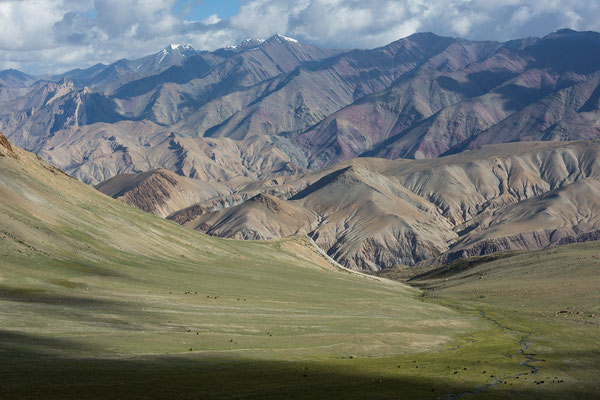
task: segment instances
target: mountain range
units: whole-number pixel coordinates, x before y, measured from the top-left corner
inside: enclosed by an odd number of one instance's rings
[[[121,60],[109,65],[99,65],[37,80],[15,71],[2,71],[2,99],[0,106],[0,128],[14,144],[34,152],[86,183],[97,184],[118,174],[164,168],[194,178],[224,181],[244,174],[259,178],[268,175],[262,165],[267,157],[277,168],[291,162],[299,168],[318,169],[360,156],[391,158],[430,158],[487,144],[520,140],[574,140],[595,138],[598,134],[598,81],[600,62],[596,50],[600,44],[599,33],[560,30],[543,37],[504,42],[481,42],[437,36],[430,33],[416,34],[373,50],[340,50],[320,49],[277,34],[266,40],[247,40],[238,46],[200,53],[187,46],[171,45],[157,53],[137,60]],[[261,147],[259,158],[235,148],[235,159],[212,151],[212,147],[231,148],[241,141],[251,139]],[[222,166],[233,161],[244,165],[243,171]]]
[[[494,145],[432,160],[386,160],[371,158],[359,158],[316,172],[305,174],[266,186],[260,183],[189,206],[168,216],[171,220],[215,236],[243,239],[274,239],[296,234],[306,234],[338,262],[350,268],[375,271],[382,268],[426,262],[448,262],[456,259],[500,251],[538,249],[566,243],[600,239],[600,141],[537,142]]]
[[[377,270],[395,265],[450,261],[456,258],[502,250],[540,248],[565,242],[597,238],[597,151],[600,128],[600,33],[559,30],[541,38],[527,38],[505,42],[473,41],[419,33],[372,50],[325,50],[279,34],[264,40],[253,39],[211,52],[197,51],[186,45],[170,45],[153,55],[36,78],[14,70],[0,71],[0,128],[15,145],[30,150],[68,174],[134,206],[216,236],[244,239],[272,239],[296,233],[309,234],[326,253],[353,269]]]

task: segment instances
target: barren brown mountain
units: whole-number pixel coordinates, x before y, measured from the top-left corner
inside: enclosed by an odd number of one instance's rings
[[[597,239],[600,233],[600,180],[600,141],[581,141],[577,142],[535,142],[494,145],[432,160],[391,160],[360,158],[314,173],[303,175],[280,186],[269,187],[278,197],[263,195],[252,198],[242,203],[240,197],[233,203],[230,196],[217,197],[173,214],[171,218],[186,225],[218,236],[249,239],[270,239],[297,233],[307,233],[324,250],[342,264],[354,269],[378,270],[390,266],[436,261],[448,261],[458,258],[506,250],[543,248],[564,243]]]
[[[110,196],[148,212],[162,217],[166,217],[173,213],[192,204],[212,198],[232,193],[231,189],[224,184],[205,182],[180,176],[171,171],[161,169],[138,174],[127,174],[119,175],[97,186],[95,188]]]
[[[270,238],[306,232],[335,259],[351,268],[375,270],[393,265],[454,258],[500,250],[541,247],[595,237],[596,141],[600,132],[600,33],[560,30],[543,37],[504,42],[472,41],[419,33],[372,50],[325,50],[279,35],[263,40],[254,39],[212,52],[197,51],[188,46],[171,45],[148,57],[88,67],[41,79],[12,70],[0,72],[0,127],[10,140],[86,183],[98,185],[101,190],[147,211],[223,237]],[[551,143],[577,140],[589,142]]]

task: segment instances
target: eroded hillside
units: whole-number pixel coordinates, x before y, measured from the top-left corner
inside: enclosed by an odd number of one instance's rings
[[[271,239],[297,233],[310,235],[320,247],[342,264],[354,269],[376,270],[402,264],[411,265],[420,262],[442,261],[506,250],[543,248],[559,244],[597,239],[600,226],[600,198],[597,194],[600,180],[600,141],[582,141],[578,142],[536,142],[495,145],[431,160],[389,160],[361,158],[270,186],[269,190],[277,196],[270,200],[278,206],[274,209],[268,201],[245,200],[237,195],[218,197],[190,206],[170,217],[182,224],[217,236],[250,239]]]

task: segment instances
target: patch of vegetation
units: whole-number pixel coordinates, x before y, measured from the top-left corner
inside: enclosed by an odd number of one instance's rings
[[[470,270],[482,264],[511,257],[517,254],[516,252],[499,252],[497,253],[493,253],[488,255],[459,259],[447,264],[439,266],[432,266],[430,270],[423,272],[417,274],[408,279],[409,282],[414,283],[424,280],[443,278],[447,277]]]
[[[32,171],[0,167],[0,195],[0,225],[6,237],[18,237],[21,242],[0,240],[0,398],[212,398],[364,399],[419,398],[595,398],[599,364],[597,334],[600,306],[597,294],[599,264],[597,244],[578,245],[478,262],[418,281],[427,289],[425,293],[402,284],[337,271],[319,255],[294,239],[272,242],[242,242],[212,238],[126,206],[75,181],[50,172],[30,160]]]
[[[540,369],[527,380],[522,377],[512,385],[520,396],[533,390],[538,392],[538,398],[558,399],[569,398],[591,399],[600,398],[600,343],[598,339],[600,324],[600,300],[597,289],[600,285],[600,242],[564,246],[541,251],[525,252],[484,262],[479,259],[467,269],[455,269],[453,273],[428,275],[433,278],[419,280],[420,285],[426,289],[426,300],[441,304],[466,312],[480,313],[502,325],[506,330],[522,335],[522,342],[527,344],[527,349],[522,351],[536,360],[531,364]],[[498,395],[497,388],[493,388],[482,398],[494,398]]]

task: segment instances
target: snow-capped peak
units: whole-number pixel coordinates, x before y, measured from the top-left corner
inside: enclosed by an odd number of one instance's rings
[[[173,44],[168,45],[155,55],[160,57],[158,64],[162,63],[162,62],[169,54],[173,55],[174,52],[178,53],[183,56],[187,56],[196,51],[189,45]],[[142,66],[140,65],[138,69]]]
[[[259,46],[266,41],[263,39],[252,38],[248,38],[246,39],[245,39],[237,45],[235,45],[224,47],[225,50],[233,51],[242,50],[247,50],[255,48]]]
[[[248,38],[240,42],[238,46],[236,46],[235,45],[236,49],[247,50],[253,49],[258,47],[263,43],[266,41],[264,39],[254,38]]]
[[[191,45],[173,44],[169,44],[164,50],[168,51],[179,50],[193,50],[193,48]]]
[[[247,38],[240,42],[239,47],[241,47],[247,45],[248,45],[260,44],[266,41],[264,39],[256,38]]]
[[[300,43],[296,39],[279,34],[276,35],[276,36],[281,39],[294,43]]]

